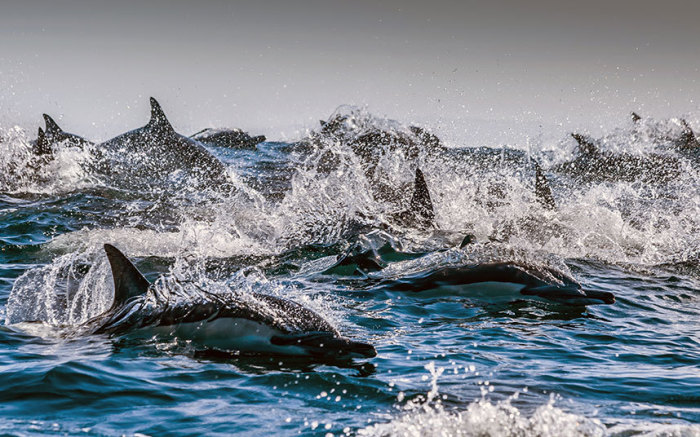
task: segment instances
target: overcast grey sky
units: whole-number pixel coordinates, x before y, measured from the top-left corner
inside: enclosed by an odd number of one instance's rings
[[[43,111],[56,116],[66,129],[100,140],[144,124],[148,116],[148,95],[159,99],[177,129],[186,134],[207,126],[243,127],[261,133],[276,133],[326,117],[340,104],[367,105],[371,112],[407,122],[424,122],[439,129],[457,121],[470,118],[590,125],[623,123],[631,109],[659,117],[698,112],[700,90],[700,1],[546,1],[490,2],[260,1],[256,2],[184,1],[109,2],[79,1],[24,2],[0,3],[0,121],[35,129]]]

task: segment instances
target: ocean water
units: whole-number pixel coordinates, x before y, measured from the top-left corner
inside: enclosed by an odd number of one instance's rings
[[[249,435],[680,436],[700,436],[700,160],[672,149],[669,139],[678,134],[679,120],[651,121],[605,133],[601,148],[642,157],[655,152],[676,160],[682,171],[666,181],[608,180],[583,182],[553,170],[576,154],[576,144],[567,136],[520,145],[448,144],[446,150],[410,157],[383,146],[373,148],[372,173],[348,144],[368,132],[408,133],[411,124],[386,120],[354,108],[340,108],[347,121],[341,134],[305,143],[266,142],[242,151],[213,146],[209,150],[225,163],[236,189],[225,192],[200,188],[176,176],[171,180],[126,186],[96,170],[89,151],[58,145],[52,161],[32,171],[31,136],[20,127],[0,126],[0,432],[4,435]],[[112,281],[102,244],[113,243],[128,255],[151,282],[162,275],[193,281],[210,290],[269,294],[295,301],[317,312],[347,337],[373,344],[379,354],[374,358],[332,362],[276,356],[235,356],[200,350],[179,338],[148,337],[137,332],[119,336],[81,335],[80,326],[112,305]],[[585,289],[613,292],[615,304],[571,307],[544,302],[461,292],[453,288],[411,294],[385,286],[389,280],[407,280],[449,266],[497,260],[548,266],[575,278]],[[416,162],[425,175],[435,210],[435,228],[427,229],[398,225],[391,218],[410,199]],[[507,163],[511,149],[539,160],[550,182],[557,206],[549,210],[536,201],[533,173],[520,163]],[[333,267],[340,253],[379,254],[385,269],[370,272],[357,263]],[[462,146],[490,146],[499,152],[489,158],[464,152]],[[466,234],[475,235],[476,243],[458,247]],[[382,145],[386,137],[372,137]]]

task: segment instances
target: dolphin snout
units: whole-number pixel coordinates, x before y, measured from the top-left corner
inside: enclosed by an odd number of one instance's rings
[[[359,355],[360,357],[369,358],[375,357],[377,354],[375,347],[371,345],[366,343],[358,342],[347,340],[348,345],[347,348],[351,355]]]
[[[597,299],[602,301],[606,304],[611,304],[615,303],[615,297],[613,293],[600,291],[585,290],[586,296],[593,299]]]

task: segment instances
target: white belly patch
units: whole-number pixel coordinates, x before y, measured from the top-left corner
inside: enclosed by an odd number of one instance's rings
[[[208,321],[144,328],[152,330],[158,336],[172,336],[191,341],[197,347],[215,349],[225,351],[233,351],[265,353],[288,355],[309,355],[304,348],[297,346],[280,346],[271,344],[270,339],[276,335],[285,335],[280,331],[260,323],[242,318],[226,318],[222,317],[209,322]]]

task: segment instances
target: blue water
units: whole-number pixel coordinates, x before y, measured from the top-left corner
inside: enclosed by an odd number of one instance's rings
[[[365,174],[343,144],[333,144],[342,165],[329,172],[320,171],[320,155],[298,154],[292,144],[267,142],[252,150],[210,149],[229,165],[239,187],[236,194],[154,191],[134,192],[115,188],[72,166],[74,154],[59,155],[49,179],[6,186],[0,201],[0,432],[5,435],[558,435],[700,435],[700,178],[691,170],[680,180],[657,188],[623,181],[580,185],[550,174],[558,204],[554,212],[533,203],[529,185],[516,176],[485,167],[477,177],[453,155],[422,162],[436,209],[437,232],[381,227],[390,205],[367,196]],[[348,337],[375,345],[378,357],[334,364],[287,357],[235,357],[201,353],[182,340],[131,336],[75,336],[76,326],[110,306],[111,280],[101,248],[105,242],[120,246],[152,281],[163,273],[193,275],[212,286],[272,294],[297,301],[322,315]],[[447,292],[407,294],[382,287],[381,279],[456,263],[464,259],[530,260],[567,271],[588,289],[614,292],[616,304],[574,308],[522,300],[499,302]],[[359,239],[370,246],[390,241],[394,248],[386,271],[364,275],[348,271],[325,271],[335,257]],[[386,154],[379,165],[400,190],[412,176],[403,158]],[[4,131],[5,164],[22,161],[20,150],[30,139],[13,129]],[[540,157],[546,164],[567,158],[567,142],[543,145]],[[503,185],[495,207],[482,200],[494,180]],[[357,212],[378,218],[373,226],[358,226],[352,218]],[[475,233],[478,243],[457,249],[465,232]],[[365,114],[365,122],[385,126],[389,122]]]

